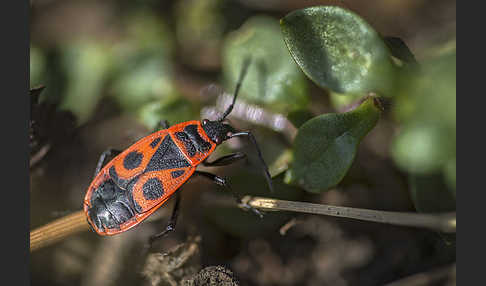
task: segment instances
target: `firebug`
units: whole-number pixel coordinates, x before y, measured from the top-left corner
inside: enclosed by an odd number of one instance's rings
[[[224,121],[233,109],[239,90],[251,60],[247,59],[244,63],[234,93],[232,102],[220,118],[214,121],[206,119],[199,121],[188,121],[169,127],[167,121],[163,124],[165,129],[157,131],[141,139],[122,152],[111,149],[103,152],[98,162],[94,178],[89,186],[84,199],[84,210],[89,224],[95,232],[101,235],[114,235],[128,230],[138,225],[159,208],[172,196],[176,193],[176,202],[167,228],[162,232],[151,237],[151,241],[156,238],[163,236],[175,228],[180,199],[180,194],[175,192],[190,178],[196,175],[205,177],[222,186],[230,188],[225,179],[211,173],[195,170],[200,163],[206,166],[221,166],[230,164],[247,156],[242,153],[237,153],[226,155],[212,162],[207,161],[208,156],[213,152],[218,145],[231,138],[243,136],[249,138],[255,147],[263,168],[269,188],[273,190],[270,174],[254,137],[250,131],[239,131]],[[262,216],[256,209],[246,206],[257,214]],[[109,156],[115,156],[112,160],[105,164]],[[241,204],[241,199],[237,197]]]

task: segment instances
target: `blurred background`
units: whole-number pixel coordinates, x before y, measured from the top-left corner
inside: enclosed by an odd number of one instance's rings
[[[31,136],[30,186],[30,211],[31,229],[81,209],[84,196],[101,153],[108,148],[124,149],[153,130],[161,119],[171,123],[215,117],[227,100],[220,95],[233,92],[239,70],[236,66],[247,51],[267,61],[265,66],[247,77],[236,109],[229,119],[236,128],[253,130],[271,170],[278,170],[298,127],[307,120],[319,114],[342,111],[344,103],[306,78],[292,60],[282,39],[278,20],[293,10],[316,5],[337,5],[355,11],[382,35],[401,37],[421,63],[455,49],[456,29],[456,2],[448,0],[301,1],[297,0],[190,0],[168,1],[145,0],[119,1],[31,0],[30,25],[30,87],[46,86],[37,100],[31,103],[34,131]],[[441,234],[431,231],[336,218],[286,213],[267,213],[262,220],[231,205],[233,197],[204,179],[194,178],[182,187],[182,205],[176,231],[155,244],[151,252],[166,252],[185,242],[173,255],[182,260],[181,265],[167,267],[167,274],[157,275],[147,269],[155,265],[142,250],[149,236],[164,229],[172,208],[173,200],[134,230],[107,239],[88,230],[31,254],[31,285],[177,285],[182,278],[207,266],[221,265],[231,270],[241,285],[382,285],[416,273],[430,273],[425,278],[399,285],[455,285],[455,277],[448,270],[455,262],[455,236]],[[283,182],[283,174],[274,178],[276,193],[270,195],[252,148],[244,141],[234,140],[219,147],[212,159],[239,149],[250,155],[249,160],[226,167],[207,169],[229,179],[235,190],[240,193],[344,206],[395,211],[455,211],[455,86],[454,82],[452,114],[445,115],[454,127],[454,162],[445,164],[444,172],[436,172],[435,163],[443,156],[439,147],[419,158],[409,158],[406,146],[424,133],[433,134],[441,146],[442,128],[417,129],[409,128],[397,138],[400,126],[411,114],[404,106],[420,105],[425,112],[435,116],[434,103],[445,100],[446,92],[425,100],[421,97],[400,97],[387,108],[399,110],[386,113],[360,146],[354,164],[342,182],[335,188],[321,194],[312,194]],[[424,160],[424,171],[411,177],[406,166],[410,160]]]

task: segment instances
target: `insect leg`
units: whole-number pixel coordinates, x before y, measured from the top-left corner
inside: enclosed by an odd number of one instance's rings
[[[174,231],[176,225],[180,207],[180,192],[176,192],[176,200],[173,211],[165,230],[157,234],[153,235],[149,238],[149,244],[152,245],[152,243],[156,240],[161,238],[168,234],[170,232]]]
[[[114,157],[121,153],[122,151],[117,150],[110,148],[106,150],[100,155],[94,175],[95,177],[100,171],[106,163],[108,157]]]
[[[205,166],[211,167],[212,166],[223,166],[231,164],[235,162],[246,158],[246,154],[239,152],[237,153],[229,154],[224,156],[217,159],[212,162],[203,161],[202,164]]]
[[[250,210],[261,218],[263,218],[263,216],[261,212],[247,204],[247,203],[242,202],[242,198],[238,193],[234,192],[227,182],[227,180],[214,174],[208,172],[200,171],[196,170],[194,174],[195,175],[201,176],[211,180],[213,182],[228,189],[236,199],[237,203],[244,208]]]
[[[273,186],[270,174],[267,166],[264,160],[261,152],[259,148],[256,140],[252,133],[249,131],[244,131],[240,132],[234,133],[229,137],[231,138],[241,136],[245,136],[250,139],[251,143],[252,142],[256,149],[259,158],[264,170],[264,174],[271,192],[273,192]]]

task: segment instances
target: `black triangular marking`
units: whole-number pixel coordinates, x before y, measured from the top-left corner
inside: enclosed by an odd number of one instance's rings
[[[149,172],[162,170],[169,169],[189,167],[190,165],[182,153],[169,135],[166,135],[164,139],[157,150],[152,157],[146,168],[144,172]]]

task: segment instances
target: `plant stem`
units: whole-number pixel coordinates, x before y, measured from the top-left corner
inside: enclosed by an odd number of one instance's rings
[[[456,212],[437,214],[424,214],[373,210],[347,207],[343,207],[303,202],[281,200],[269,198],[245,196],[242,201],[255,208],[270,211],[288,211],[348,218],[374,222],[405,226],[426,228],[447,233],[456,233]],[[30,236],[30,252],[45,247],[76,233],[84,231],[88,229],[88,225],[83,211],[78,211],[31,231]]]
[[[30,250],[31,252],[40,248],[50,245],[71,235],[88,229],[88,225],[86,221],[86,217],[83,211],[78,211],[49,223],[34,230],[30,232]]]
[[[278,211],[288,211],[348,218],[382,223],[405,226],[426,228],[448,233],[456,233],[456,212],[433,214],[425,214],[401,212],[383,211],[347,207],[343,207],[303,202],[280,200],[269,198],[247,196],[243,198],[243,202],[248,204],[253,207],[263,210]]]

